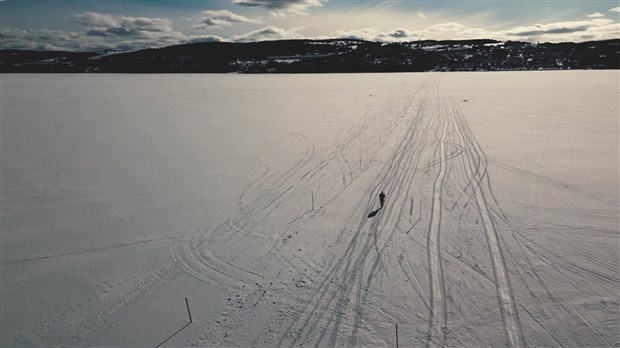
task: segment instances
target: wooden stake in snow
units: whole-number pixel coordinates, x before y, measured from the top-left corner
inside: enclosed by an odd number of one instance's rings
[[[398,324],[396,324],[396,347],[398,348],[399,346],[398,328]]]
[[[313,191],[311,191],[311,195],[312,207],[312,211],[314,211],[314,198]]]
[[[192,319],[188,301],[187,297],[185,297],[185,300],[188,312],[189,318],[189,322],[187,322],[179,329],[164,340],[158,344],[155,348],[159,348],[167,342],[178,334],[192,323]]]
[[[189,323],[192,323],[192,318],[189,305],[188,302],[187,296],[186,298],[185,296],[185,300],[188,312],[189,318]]]

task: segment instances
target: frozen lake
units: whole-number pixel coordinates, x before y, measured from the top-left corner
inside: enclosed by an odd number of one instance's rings
[[[619,119],[620,84],[618,71],[556,71],[548,72],[274,75],[1,75],[1,316],[2,346],[156,346],[176,332],[163,346],[395,346],[395,325],[398,324],[400,346],[487,346],[614,347],[620,342]],[[184,297],[188,297],[194,321],[188,326]],[[380,208],[378,193],[386,192],[386,205]]]

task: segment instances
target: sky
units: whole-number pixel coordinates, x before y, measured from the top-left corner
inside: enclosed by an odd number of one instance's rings
[[[602,1],[464,0],[405,1],[347,0],[216,0],[212,1],[186,0],[165,1],[151,0],[0,0],[0,41],[2,49],[25,49],[86,51],[110,49],[131,50],[187,43],[215,41],[244,42],[284,39],[310,39],[351,38],[385,42],[433,39],[489,39],[537,42],[579,42],[620,38],[620,1]]]

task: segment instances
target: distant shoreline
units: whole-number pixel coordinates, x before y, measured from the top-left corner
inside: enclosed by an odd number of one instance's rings
[[[0,50],[0,73],[297,73],[343,73],[467,71],[603,70],[620,69],[620,39],[574,43],[539,43],[487,40],[469,40],[425,41],[394,43],[348,40],[289,40],[242,43],[213,42],[188,44],[126,52],[111,51],[87,52]]]

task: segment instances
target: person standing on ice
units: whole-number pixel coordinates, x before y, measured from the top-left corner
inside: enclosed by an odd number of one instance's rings
[[[385,195],[383,191],[381,191],[381,193],[379,195],[380,202],[380,206],[383,207],[384,205],[385,199]]]

